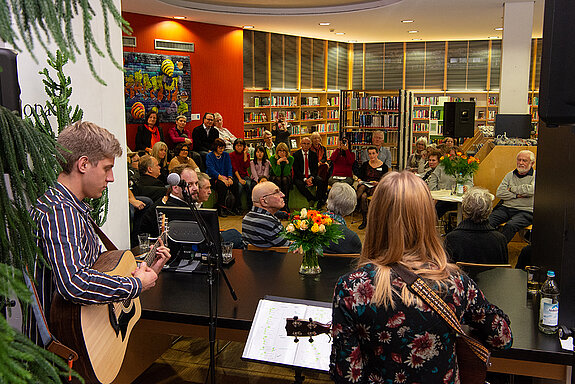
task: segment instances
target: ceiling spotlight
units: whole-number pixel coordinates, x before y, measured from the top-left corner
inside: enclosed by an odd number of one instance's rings
[[[172,18],[179,20],[183,20],[187,18],[184,16],[175,16]]]
[[[413,38],[412,41],[420,41],[423,39],[419,38]]]
[[[348,40],[348,43],[357,43],[357,40]]]
[[[503,29],[503,27],[496,27],[498,28],[494,28],[494,30],[498,31],[502,31]]]
[[[412,23],[415,21],[413,20],[408,19],[404,20],[401,20],[402,23]]]
[[[501,37],[497,36],[490,36],[487,38],[492,39],[498,39]]]
[[[339,35],[345,35],[345,33],[343,32],[337,32],[334,34]]]
[[[420,32],[417,30],[409,30],[408,33],[412,34]]]
[[[322,26],[328,26],[332,23],[328,22],[320,22],[319,25]]]
[[[245,25],[241,28],[246,29],[252,29],[255,27],[252,25]]]

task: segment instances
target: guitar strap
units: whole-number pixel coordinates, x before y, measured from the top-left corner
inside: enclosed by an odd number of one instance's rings
[[[40,337],[45,348],[49,351],[61,357],[67,361],[75,361],[78,359],[78,355],[75,351],[58,341],[49,330],[40,299],[35,286],[30,279],[28,271],[28,266],[23,273],[26,285],[32,294],[32,298],[31,305]]]
[[[99,227],[96,223],[91,217],[90,219],[91,223],[95,231],[102,242],[108,251],[116,250],[118,249]]]

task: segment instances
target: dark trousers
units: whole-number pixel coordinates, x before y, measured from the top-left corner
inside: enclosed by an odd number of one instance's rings
[[[278,186],[284,195],[285,208],[288,209],[289,201],[289,192],[291,188],[292,184],[291,177],[289,176],[272,176],[270,180]]]
[[[308,202],[316,200],[320,202],[325,202],[326,184],[323,179],[318,176],[312,179],[312,185],[316,187],[316,196],[314,196],[308,188],[306,183],[301,179],[294,179],[294,183],[296,187],[300,192],[308,201]]]
[[[241,198],[242,193],[246,192],[247,202],[247,208],[251,210],[252,203],[252,199],[251,194],[253,186],[253,180],[247,176],[244,180],[247,182],[245,184],[241,184],[238,179],[234,175],[234,185],[233,183],[234,190],[234,194],[236,201],[236,209],[242,209]]]
[[[498,228],[499,225],[506,223],[500,231],[504,234],[508,243],[519,230],[532,224],[533,218],[533,213],[503,206],[504,205],[498,205],[493,211],[489,217],[489,222],[493,227]]]
[[[216,191],[218,196],[217,205],[218,208],[226,207],[226,196],[227,196],[228,188],[225,183],[218,179],[212,179],[210,180],[212,189]],[[233,208],[231,207],[227,207],[228,208]]]

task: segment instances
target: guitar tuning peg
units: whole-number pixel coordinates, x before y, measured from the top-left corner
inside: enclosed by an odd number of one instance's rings
[[[314,341],[312,336],[310,336],[309,341],[311,343],[315,342]]]
[[[293,316],[293,320],[296,321],[298,320],[298,316]]]
[[[294,342],[297,343],[299,342],[299,340],[297,336],[297,334],[294,339]]]

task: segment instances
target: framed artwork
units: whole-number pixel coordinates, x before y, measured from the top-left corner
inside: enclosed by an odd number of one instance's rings
[[[139,124],[144,122],[145,116],[149,111],[155,109],[158,113],[161,122],[175,122],[175,117],[181,114],[186,115],[189,121],[191,110],[191,66],[189,57],[185,56],[164,55],[129,52],[124,52],[124,79],[126,118],[127,124]]]

